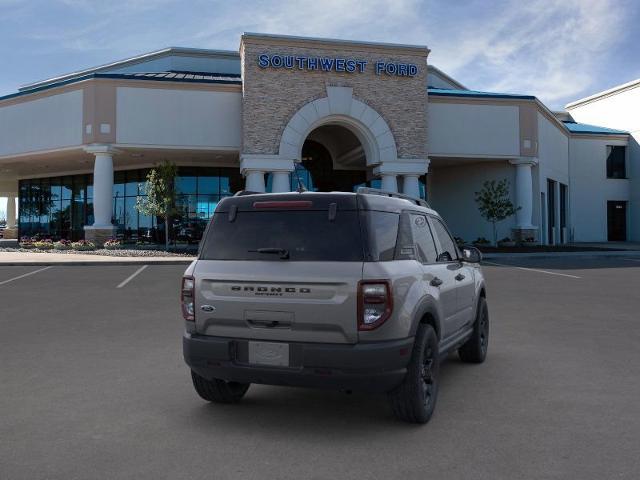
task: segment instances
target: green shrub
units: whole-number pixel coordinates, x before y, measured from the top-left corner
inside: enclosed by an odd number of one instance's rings
[[[114,250],[122,248],[122,243],[119,239],[109,238],[103,245],[105,249],[110,250]]]
[[[91,251],[96,249],[96,245],[92,242],[85,240],[79,240],[79,241],[71,243],[72,249],[80,251]]]
[[[63,239],[60,240],[55,242],[54,241],[53,248],[56,250],[61,250],[59,251],[65,250],[69,250],[72,248],[71,245],[71,241]]]
[[[38,240],[34,242],[33,243],[33,247],[38,249],[45,250],[49,250],[54,248],[54,244],[53,244],[52,240],[48,239],[44,240]]]

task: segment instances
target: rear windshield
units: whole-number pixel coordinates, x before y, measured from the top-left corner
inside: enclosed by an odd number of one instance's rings
[[[364,261],[363,245],[357,211],[339,211],[331,222],[327,210],[318,211],[302,210],[300,211],[238,211],[234,220],[230,221],[228,213],[223,212],[215,213],[202,246],[201,258],[205,260],[251,260],[284,261]]]
[[[213,217],[203,242],[200,258],[204,260],[243,260],[296,261],[393,261],[398,232],[399,213],[372,211],[339,210],[331,221],[327,210],[302,210],[280,211],[238,211],[232,222],[228,212],[217,212]]]

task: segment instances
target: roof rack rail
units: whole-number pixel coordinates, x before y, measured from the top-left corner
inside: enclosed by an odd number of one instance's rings
[[[423,199],[399,193],[395,192],[372,188],[366,187],[360,187],[356,190],[358,194],[367,194],[384,196],[402,199],[407,200],[416,204],[427,208],[431,208],[429,204]]]
[[[255,195],[260,194],[265,192],[258,192],[247,190],[241,190],[237,192],[232,196],[240,196]]]

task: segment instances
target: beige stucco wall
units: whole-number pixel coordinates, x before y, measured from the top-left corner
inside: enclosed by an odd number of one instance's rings
[[[243,154],[257,154],[274,155],[278,153],[282,133],[292,115],[310,101],[327,96],[327,86],[341,86],[353,88],[353,98],[360,100],[379,113],[390,127],[396,143],[399,158],[426,158],[427,101],[426,82],[428,49],[418,48],[379,46],[345,42],[326,44],[315,40],[278,41],[268,37],[260,38],[243,36],[241,51],[243,70],[243,117],[242,148]],[[259,68],[258,57],[262,53],[303,56],[365,59],[368,63],[364,73],[347,73],[287,69]],[[413,77],[389,76],[385,74],[376,75],[374,65],[376,61],[410,63],[418,65],[418,74]]]
[[[514,158],[520,156],[519,135],[519,107],[515,105],[471,104],[460,103],[454,100],[446,103],[440,101],[429,103],[429,134],[428,139],[430,155],[465,156],[470,155],[503,156]]]
[[[238,151],[240,146],[241,116],[241,95],[239,91],[220,91],[185,89],[151,88],[117,87],[117,145],[141,145],[195,147]]]
[[[54,95],[50,95],[33,99],[17,99],[14,103],[10,101],[8,105],[3,104],[0,108],[0,156],[10,155],[43,150],[63,148],[82,144],[83,94],[82,90],[78,89]]]

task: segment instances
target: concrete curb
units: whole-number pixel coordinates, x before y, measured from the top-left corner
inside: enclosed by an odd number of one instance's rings
[[[624,250],[622,251],[594,251],[572,252],[542,252],[520,253],[493,253],[483,254],[483,260],[500,259],[505,259],[509,258],[518,259],[552,259],[574,257],[612,258],[629,257],[640,258],[640,250]]]
[[[186,259],[182,260],[178,259],[174,260],[167,260],[163,261],[159,260],[149,260],[145,261],[143,258],[136,261],[124,261],[120,260],[112,261],[47,261],[14,261],[0,262],[0,267],[3,266],[115,266],[138,265],[188,265],[195,259]]]

